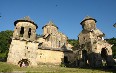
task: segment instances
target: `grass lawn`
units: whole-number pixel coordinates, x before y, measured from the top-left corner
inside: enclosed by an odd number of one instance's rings
[[[0,72],[7,72],[22,73],[116,73],[116,69],[112,70],[113,69],[90,69],[76,68],[70,68],[55,66],[50,66],[42,65],[44,66],[41,65],[37,67],[20,67],[10,64],[5,63],[7,62],[0,62]]]

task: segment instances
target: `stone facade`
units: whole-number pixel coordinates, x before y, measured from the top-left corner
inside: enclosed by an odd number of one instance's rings
[[[29,17],[25,17],[22,19],[18,20],[14,22],[15,27],[16,25],[13,35],[13,39],[17,39],[20,40],[18,39],[22,40],[31,41],[35,41],[36,39],[36,30],[38,27]]]
[[[42,42],[40,43],[41,45],[40,46],[44,48],[58,49],[61,50],[71,50],[73,49],[69,49],[73,47],[71,46],[70,45],[67,41],[68,40],[67,36],[62,33],[58,31],[58,27],[52,22],[50,21],[49,23],[45,25],[42,29],[43,29],[43,36],[39,38],[38,37],[38,42]]]
[[[62,61],[62,60],[64,57],[64,53],[60,51],[50,50],[44,50],[38,49],[37,52],[37,58],[36,58],[38,66],[39,65],[41,64],[46,65],[44,64],[48,65],[50,64],[53,65],[60,65]],[[56,58],[56,56],[57,56],[57,57]]]
[[[27,59],[29,62],[30,66],[36,66],[37,65],[36,60],[37,55],[38,43],[29,42],[25,41],[16,40],[12,40],[12,43],[11,43],[8,55],[7,62],[17,65],[20,65],[18,64],[19,62],[20,61],[24,59]]]
[[[79,54],[80,58],[80,60],[84,63],[82,64],[86,65],[88,60],[89,65],[93,67],[98,67],[102,66],[102,61],[106,61],[106,62],[108,66],[112,66],[113,64],[112,51],[111,46],[112,48],[112,45],[106,42],[103,38],[105,34],[100,31],[100,30],[96,28],[96,23],[97,21],[95,19],[88,16],[81,22],[81,24],[83,29],[79,35],[78,34],[79,44],[81,48],[80,47],[79,52],[82,54]]]
[[[12,40],[9,50],[7,61],[7,62],[15,65],[19,65],[20,67],[25,66],[37,66],[39,64],[48,64],[59,65],[63,62],[65,53],[66,50],[66,52],[71,51],[71,49],[67,49],[68,45],[71,45],[67,43],[67,37],[63,34],[60,32],[58,32],[58,27],[57,27],[51,22],[49,22],[47,26],[46,24],[43,28],[44,32],[42,37],[37,38],[36,34],[36,30],[38,27],[29,17],[25,17],[22,19],[20,19],[14,22],[15,27]]]
[[[42,64],[48,64],[59,65],[62,63],[70,65],[73,64],[77,66],[83,67],[88,65],[92,67],[101,67],[103,61],[106,61],[107,66],[113,66],[112,49],[111,50],[112,45],[106,42],[103,38],[105,34],[100,31],[100,30],[96,28],[96,23],[97,21],[95,19],[88,16],[81,22],[81,24],[83,29],[81,32],[78,36],[79,42],[80,47],[78,47],[78,50],[73,50],[71,49],[73,46],[67,42],[68,38],[67,36],[60,32],[59,31],[57,26],[52,22],[51,21],[44,26],[43,27],[43,33],[41,36],[37,37],[36,34],[36,30],[38,27],[29,17],[25,17],[22,19],[16,20],[14,23],[15,27],[11,44],[9,50],[7,61],[7,62],[15,65],[24,66],[36,66]]]

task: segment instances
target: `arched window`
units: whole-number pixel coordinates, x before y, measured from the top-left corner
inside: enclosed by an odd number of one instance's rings
[[[23,37],[24,31],[24,27],[21,27],[20,33],[20,37]]]
[[[29,39],[31,35],[31,28],[29,28],[28,35]]]

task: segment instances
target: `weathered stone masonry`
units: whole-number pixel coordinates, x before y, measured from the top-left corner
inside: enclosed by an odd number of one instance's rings
[[[112,56],[112,48],[111,50],[112,45],[106,42],[103,38],[105,34],[98,29],[96,27],[96,19],[88,16],[84,18],[85,19],[81,22],[82,28],[83,28],[81,32],[78,36],[79,42],[80,47],[75,50],[71,49],[73,46],[70,45],[67,40],[68,40],[68,37],[62,33],[58,31],[58,27],[52,22],[51,21],[44,26],[43,27],[43,34],[39,37],[36,36],[36,30],[38,27],[29,17],[25,17],[22,19],[16,20],[14,23],[15,27],[11,44],[9,50],[7,61],[9,63],[16,65],[22,66],[23,62],[25,66],[36,66],[42,64],[48,64],[59,65],[62,63],[72,65],[70,64],[74,64],[76,66],[84,67],[90,65],[88,66],[95,67],[100,67],[104,64],[101,62],[105,61],[108,67],[109,66],[113,66],[113,61],[114,63]]]
[[[12,40],[9,50],[7,61],[9,63],[16,65],[23,66],[23,64],[26,66],[37,66],[39,64],[47,64],[60,65],[63,61],[64,63],[63,59],[64,61],[64,57],[68,56],[68,51],[72,51],[68,45],[71,45],[67,43],[67,37],[63,34],[60,32],[58,32],[58,27],[54,25],[51,21],[46,25],[43,28],[44,32],[42,37],[37,38],[36,34],[36,30],[38,27],[29,17],[25,17],[22,19],[16,20],[14,23],[15,27]],[[65,53],[66,50],[66,55]],[[70,60],[69,58],[68,60]]]
[[[78,34],[79,44],[81,48],[80,50],[81,54],[80,56],[81,56],[80,60],[81,60],[82,63],[83,61],[83,65],[86,65],[87,63],[88,62],[90,66],[94,67],[98,67],[102,66],[102,62],[105,61],[106,61],[107,65],[109,66],[113,66],[112,50],[112,48],[111,50],[112,45],[106,42],[103,38],[105,34],[100,31],[100,30],[96,28],[96,23],[97,21],[93,18],[88,16],[86,17],[85,17],[83,21],[81,23],[83,29],[79,35]]]

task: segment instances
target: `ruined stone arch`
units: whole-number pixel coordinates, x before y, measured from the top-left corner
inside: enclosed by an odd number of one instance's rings
[[[101,51],[101,57],[105,60],[107,60],[107,52],[106,48],[102,48]]]
[[[28,59],[21,59],[18,63],[19,66],[21,67],[25,67],[29,66],[30,62]]]

